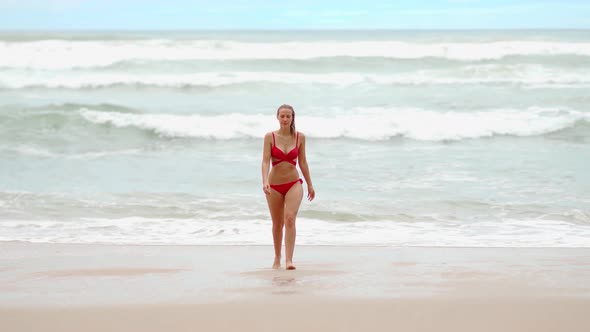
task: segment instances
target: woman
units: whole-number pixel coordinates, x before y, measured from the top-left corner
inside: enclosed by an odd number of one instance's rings
[[[273,269],[279,269],[280,265],[283,234],[283,228],[285,228],[285,245],[286,257],[285,261],[287,270],[294,270],[293,257],[296,234],[296,229],[295,225],[297,213],[302,200],[303,192],[302,181],[296,168],[297,160],[308,188],[308,193],[307,197],[309,201],[314,200],[315,194],[311,179],[305,152],[306,139],[303,133],[295,131],[295,113],[293,107],[289,105],[282,105],[278,108],[276,116],[280,126],[278,130],[266,134],[264,138],[262,169],[263,190],[266,196],[273,224],[272,230],[275,254]],[[272,158],[272,169],[269,167]]]

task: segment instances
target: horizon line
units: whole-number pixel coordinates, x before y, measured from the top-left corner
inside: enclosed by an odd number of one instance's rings
[[[555,28],[528,27],[526,28],[301,28],[290,29],[260,28],[217,28],[213,29],[205,28],[189,28],[159,29],[137,29],[115,28],[97,28],[87,29],[88,28],[75,29],[0,29],[0,33],[3,32],[103,32],[107,31],[116,32],[241,32],[245,31],[256,32],[303,32],[308,31],[312,32],[321,31],[409,31],[553,31],[557,30],[562,31],[583,31],[590,30],[590,27],[586,28],[569,28],[571,27]]]

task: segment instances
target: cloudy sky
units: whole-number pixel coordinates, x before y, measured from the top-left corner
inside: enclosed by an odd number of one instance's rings
[[[294,1],[228,0],[45,0],[0,0],[0,30],[22,30],[113,29],[122,30],[215,29],[472,29],[559,28],[590,29],[590,0],[384,0],[300,0]]]

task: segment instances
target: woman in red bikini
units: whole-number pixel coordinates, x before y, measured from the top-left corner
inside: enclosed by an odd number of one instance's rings
[[[262,167],[263,191],[265,192],[273,224],[272,230],[275,254],[273,269],[279,269],[280,265],[283,236],[283,227],[285,231],[285,245],[286,257],[285,261],[287,270],[294,270],[293,257],[296,234],[296,216],[302,200],[303,192],[302,180],[296,168],[297,161],[308,188],[308,200],[313,200],[315,196],[305,152],[306,139],[303,133],[295,131],[295,113],[293,107],[289,105],[281,105],[278,109],[276,115],[280,125],[280,129],[266,134],[264,140]],[[269,168],[272,160],[272,169]]]

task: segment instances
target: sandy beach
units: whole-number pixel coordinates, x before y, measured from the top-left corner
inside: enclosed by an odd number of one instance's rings
[[[272,248],[267,246],[138,246],[35,244],[12,242],[0,244],[0,323],[3,331],[116,331],[234,331],[386,331],[399,329],[418,331],[587,331],[590,327],[590,248],[492,248],[299,246],[296,250],[297,271],[271,270]]]

